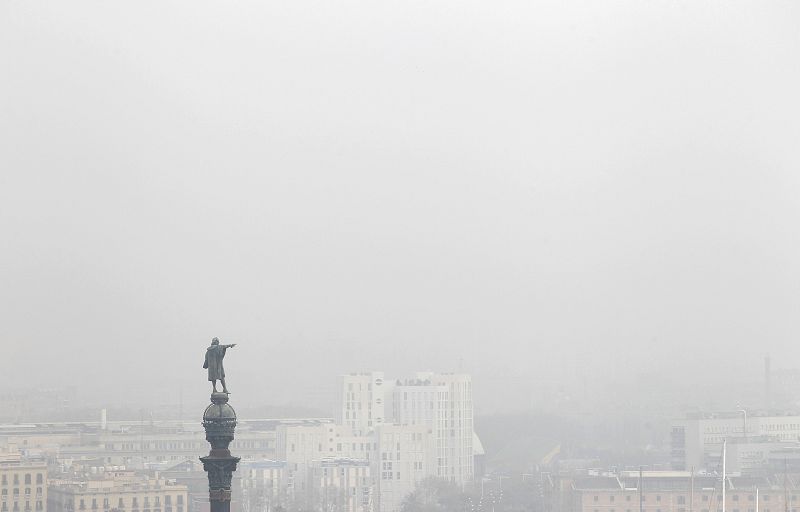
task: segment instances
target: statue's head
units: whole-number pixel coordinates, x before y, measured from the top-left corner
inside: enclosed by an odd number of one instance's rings
[[[212,340],[211,344],[214,345],[218,345],[219,343],[219,339],[216,337],[215,336]]]

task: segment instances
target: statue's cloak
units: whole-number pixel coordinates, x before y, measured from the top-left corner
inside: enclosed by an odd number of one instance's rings
[[[208,380],[211,381],[224,379],[225,377],[223,361],[227,347],[220,345],[211,345],[207,350],[203,367],[208,369]]]

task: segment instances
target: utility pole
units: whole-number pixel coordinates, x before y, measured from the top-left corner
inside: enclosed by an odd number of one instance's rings
[[[787,484],[788,474],[788,458],[785,457],[784,462],[784,508],[785,512],[789,512],[789,508],[788,489]]]

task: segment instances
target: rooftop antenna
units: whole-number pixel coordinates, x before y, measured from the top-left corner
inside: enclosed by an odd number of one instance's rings
[[[764,359],[765,385],[765,407],[768,411],[772,408],[771,399],[771,360],[769,354],[767,354]]]
[[[178,416],[178,423],[179,431],[183,431],[183,402],[182,385],[179,389],[179,393]]]
[[[742,407],[740,403],[738,405],[737,403],[738,411],[739,413],[740,411],[743,415],[743,437],[746,438],[747,436],[747,413],[746,409]]]

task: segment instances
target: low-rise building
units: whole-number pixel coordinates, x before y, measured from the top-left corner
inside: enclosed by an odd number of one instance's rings
[[[109,512],[125,511],[130,512],[186,512],[188,500],[187,487],[164,479],[152,479],[139,476],[131,471],[116,471],[97,476],[84,476],[80,478],[52,481],[49,488],[47,507],[48,512],[102,511]]]
[[[793,414],[780,415],[774,414],[748,414],[745,410],[740,411],[713,413],[692,413],[682,419],[673,421],[671,431],[671,449],[672,469],[678,470],[703,469],[715,469],[718,465],[724,441],[736,438],[757,438],[768,439],[772,442],[797,442],[800,438],[800,416]]]
[[[715,512],[723,509],[722,478],[715,475],[693,475],[689,472],[674,471],[623,471],[614,473],[574,476],[569,487],[561,487],[553,493],[554,502],[548,509],[579,512]],[[762,477],[726,477],[725,509],[732,512],[780,512],[800,510],[800,490],[795,483],[795,479],[785,475],[778,474]]]
[[[369,461],[345,458],[324,459],[314,464],[312,471],[312,478],[316,493],[319,497],[319,503],[322,510],[336,512],[368,512],[372,510],[372,502],[374,489]]]

